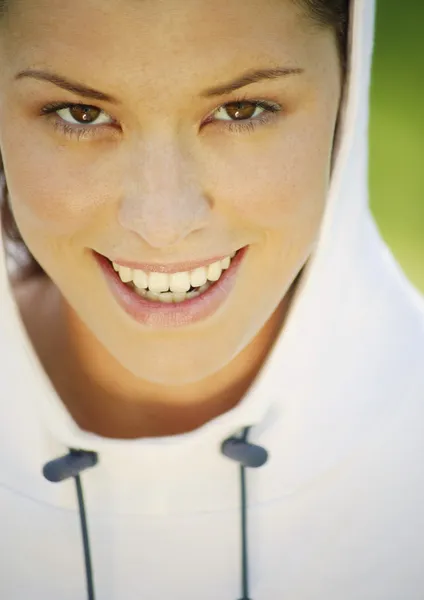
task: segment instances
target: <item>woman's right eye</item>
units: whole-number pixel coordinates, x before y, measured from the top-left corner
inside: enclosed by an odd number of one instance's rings
[[[104,124],[107,120],[107,115],[100,109],[93,106],[84,105],[75,105],[71,105],[55,111],[63,120],[69,123],[79,125],[84,124],[95,125]],[[103,112],[103,120],[99,123],[92,122],[97,120]]]
[[[87,124],[92,125],[98,116],[103,113],[106,118],[106,123],[108,118],[112,119],[105,114],[100,108],[94,106],[81,104],[59,103],[52,103],[42,108],[42,113],[46,115],[55,113],[58,115],[65,121],[72,124],[81,125]],[[104,124],[105,120],[99,123],[95,123],[93,125]]]
[[[108,125],[116,123],[112,117],[97,107],[89,105],[69,103],[52,103],[41,108],[41,115],[56,117],[53,120],[55,128],[64,133],[69,137],[76,137],[79,139],[87,138],[96,135],[103,125]]]

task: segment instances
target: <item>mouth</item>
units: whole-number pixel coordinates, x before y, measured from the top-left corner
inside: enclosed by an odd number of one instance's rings
[[[94,251],[94,256],[102,271],[115,298],[123,309],[138,322],[153,327],[172,327],[190,324],[204,319],[216,312],[228,296],[234,285],[237,273],[248,247],[246,246],[229,255],[214,261],[207,261],[202,265],[191,263],[196,266],[188,270],[177,270],[178,265],[160,266],[136,265],[132,263],[114,262]]]

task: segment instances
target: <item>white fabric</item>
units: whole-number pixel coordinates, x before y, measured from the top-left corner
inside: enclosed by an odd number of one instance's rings
[[[135,440],[109,440],[81,431],[72,420],[41,369],[21,323],[10,290],[3,257],[0,267],[0,524],[0,598],[11,600],[86,600],[84,567],[78,510],[73,480],[58,484],[47,483],[41,472],[44,463],[65,453],[67,445],[100,452],[100,465],[83,475],[98,600],[156,600],[170,598],[189,600],[235,600],[240,597],[239,486],[237,465],[220,454],[221,441],[244,426],[253,425],[251,439],[265,446],[271,454],[266,466],[248,473],[251,598],[257,600],[421,600],[424,596],[424,473],[423,464],[424,426],[424,316],[422,300],[406,280],[376,230],[367,205],[367,134],[369,77],[373,39],[374,1],[354,0],[351,29],[350,76],[345,102],[342,134],[319,244],[310,262],[281,337],[252,389],[236,408],[192,433],[166,438]]]

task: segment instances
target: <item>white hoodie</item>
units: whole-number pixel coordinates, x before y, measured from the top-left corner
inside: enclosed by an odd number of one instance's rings
[[[376,230],[367,205],[367,136],[369,79],[373,39],[374,1],[354,0],[351,22],[350,71],[336,162],[319,244],[305,273],[280,338],[256,382],[237,407],[191,433],[165,438],[114,441],[79,430],[43,372],[21,322],[11,292],[3,256],[0,265],[0,534],[0,598],[6,600],[87,600],[88,595],[79,510],[86,511],[96,600],[236,600],[244,595],[254,600],[423,600],[424,594],[424,313],[422,300],[406,280]],[[79,506],[73,477],[52,484],[41,473],[46,463],[67,454],[69,447],[97,452],[98,464],[80,474],[86,504]],[[261,468],[245,469],[223,454],[222,442],[250,425],[249,441],[268,450],[269,459]],[[247,480],[247,556],[242,570],[240,474]],[[226,453],[243,460],[251,447],[235,442],[226,445]],[[84,461],[94,455],[80,454]]]

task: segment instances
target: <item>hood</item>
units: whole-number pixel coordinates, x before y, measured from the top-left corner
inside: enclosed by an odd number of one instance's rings
[[[23,327],[10,289],[5,258],[0,256],[0,304],[2,308],[0,323],[1,336],[8,350],[7,368],[15,398],[12,406],[9,402],[3,409],[18,424],[23,414],[31,414],[31,423],[37,423],[43,432],[48,432],[51,446],[46,456],[64,446],[109,453],[111,457],[124,454],[143,461],[154,462],[167,456],[171,447],[174,458],[180,452],[184,455],[195,447],[207,445],[217,448],[223,440],[246,427],[253,426],[252,435],[258,438],[271,428],[281,414],[285,414],[285,439],[289,445],[296,436],[296,448],[302,436],[307,434],[322,420],[308,405],[309,389],[304,375],[306,369],[315,385],[314,398],[326,395],[324,383],[331,383],[335,368],[333,361],[339,356],[344,335],[352,343],[352,324],[347,313],[353,301],[364,307],[364,290],[367,284],[368,244],[374,244],[374,228],[368,207],[367,154],[368,101],[374,29],[374,0],[353,0],[351,9],[349,43],[348,71],[341,111],[331,183],[326,209],[317,246],[304,271],[283,330],[254,384],[239,404],[233,409],[192,432],[171,437],[134,440],[111,440],[80,430],[56,394],[39,363]],[[312,449],[314,434],[308,441],[308,455],[324,464],[326,451],[334,458],[333,432],[329,431],[326,444],[320,447],[319,458]],[[356,438],[357,419],[352,418],[346,440]],[[28,382],[31,382],[31,400],[28,400]],[[28,434],[35,435],[33,428],[28,425]],[[355,318],[359,320],[364,316],[358,313]]]
[[[0,330],[3,383],[0,408],[6,422],[0,441],[0,483],[32,498],[74,511],[75,496],[47,483],[75,477],[83,537],[88,597],[94,600],[94,585],[91,570],[90,548],[80,472],[95,466],[85,480],[89,510],[101,506],[102,513],[164,515],[241,509],[241,563],[243,600],[249,599],[246,520],[247,496],[245,467],[264,467],[255,471],[249,491],[249,506],[272,501],[289,493],[341,463],[373,435],[401,397],[408,393],[404,381],[414,382],[410,346],[419,322],[422,331],[421,300],[402,274],[377,231],[368,206],[368,135],[369,93],[374,31],[374,0],[351,0],[347,78],[341,108],[330,188],[317,246],[304,269],[281,334],[251,388],[235,408],[189,433],[167,437],[129,440],[109,439],[81,430],[74,422],[43,371],[22,324],[10,289],[5,256],[0,256]],[[234,461],[240,465],[240,479],[235,478]],[[43,464],[45,479],[39,476]]]
[[[6,445],[6,455],[11,452],[25,456],[25,481],[28,477],[27,468],[39,473],[39,465],[62,453],[64,446],[102,453],[104,469],[126,460],[137,471],[141,465],[154,473],[159,465],[182,462],[194,452],[206,452],[205,468],[215,468],[213,454],[218,453],[224,440],[251,426],[251,438],[261,443],[265,440],[271,454],[277,452],[292,458],[279,466],[285,470],[284,485],[289,489],[338,460],[353,444],[358,443],[379,407],[352,403],[348,393],[336,403],[335,393],[347,364],[359,356],[368,321],[376,309],[375,301],[369,301],[369,284],[375,287],[373,276],[377,263],[383,261],[385,270],[395,270],[376,231],[369,211],[367,187],[368,121],[368,103],[374,27],[374,0],[353,0],[351,9],[349,43],[348,73],[343,99],[333,171],[326,209],[317,246],[304,271],[283,330],[254,384],[239,404],[233,409],[190,433],[168,437],[130,440],[108,439],[79,429],[56,394],[38,361],[22,324],[10,288],[5,257],[0,256],[0,333],[8,355],[3,357],[8,387],[13,393],[13,403],[6,397],[1,398],[2,411],[40,450],[40,456],[21,448],[12,430],[1,443]],[[212,494],[207,502],[210,508],[228,502]],[[144,509],[156,511],[161,509],[146,498]],[[173,506],[178,508],[178,498],[173,497]],[[155,488],[158,484],[152,478],[149,484]],[[38,483],[34,481],[33,493],[37,493]],[[14,480],[20,476],[14,471]]]

